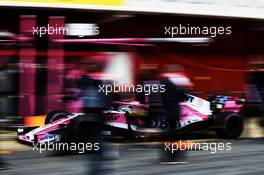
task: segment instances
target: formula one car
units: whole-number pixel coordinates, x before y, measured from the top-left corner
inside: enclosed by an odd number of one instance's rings
[[[239,112],[243,105],[244,100],[237,97],[223,96],[211,96],[206,100],[192,95],[186,94],[186,100],[180,104],[181,109],[180,122],[180,126],[175,129],[175,133],[181,130],[195,131],[205,129],[214,130],[219,137],[225,139],[236,139],[242,134],[244,127],[244,123],[243,119],[240,115]],[[108,110],[104,111],[104,128],[112,137],[119,136],[127,136],[127,133],[134,136],[140,136],[167,133],[170,129],[167,121],[164,116],[153,117],[148,115],[148,105],[137,103],[139,102],[122,102],[114,102],[112,107]],[[71,134],[76,133],[75,137],[79,137],[88,126],[89,123],[94,122],[94,117],[83,113],[71,113],[61,110],[56,110],[49,113],[46,118],[44,126],[36,127],[27,127],[18,129],[18,140],[29,143],[41,143],[59,141]]]

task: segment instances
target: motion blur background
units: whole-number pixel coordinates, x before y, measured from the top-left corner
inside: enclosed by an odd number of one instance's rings
[[[94,0],[60,1],[37,1],[11,0],[0,2],[0,117],[6,130],[2,135],[4,148],[10,146],[4,146],[5,142],[14,139],[11,131],[18,126],[25,125],[42,125],[46,113],[54,109],[63,109],[74,112],[80,111],[81,103],[77,101],[72,102],[66,98],[75,90],[68,87],[69,82],[79,77],[82,71],[82,64],[97,63],[102,68],[100,72],[111,74],[114,80],[122,84],[136,84],[142,76],[139,69],[144,65],[153,65],[158,69],[164,65],[175,64],[182,65],[194,85],[192,93],[204,98],[216,94],[238,96],[247,99],[249,104],[257,101],[257,105],[262,105],[264,81],[264,44],[264,0],[257,0],[220,0],[173,0],[169,1],[155,0],[112,0],[98,1]],[[169,42],[165,40],[153,42],[139,40],[135,38],[166,38],[164,26],[178,26],[179,24],[194,26],[232,26],[231,35],[219,35],[209,41],[192,41],[190,37],[209,37],[198,35],[184,35],[185,40]],[[83,31],[83,26],[76,26],[76,24],[84,24],[98,28],[99,32],[89,31],[84,32],[85,36],[81,37],[75,34],[34,35],[33,27],[49,26],[74,26],[77,33]],[[249,84],[255,84],[261,96],[261,100],[249,97],[247,89]],[[247,142],[237,143],[243,154],[244,144],[254,143],[251,148],[260,151],[252,154],[264,154],[257,147],[254,139]],[[258,137],[262,136],[258,123],[253,123],[251,126]],[[123,41],[99,40],[105,38],[123,38]],[[134,99],[133,94],[122,94],[124,99]],[[146,174],[156,172],[147,164]],[[73,174],[81,173],[81,169],[77,168],[69,171]],[[34,167],[32,171],[24,168],[26,174],[36,174]],[[206,163],[215,161],[206,157],[200,161]],[[254,113],[247,113],[247,117],[255,118]],[[51,174],[59,171],[52,165],[54,171],[48,172]],[[171,166],[167,174],[174,174]],[[209,167],[208,172],[216,171],[213,167]],[[240,167],[248,165],[248,161],[243,163]],[[257,159],[254,167],[260,166]],[[244,135],[245,139],[255,135]],[[223,168],[228,165],[221,162]],[[6,173],[14,174],[18,173],[10,171]],[[18,166],[25,166],[22,161]],[[15,147],[11,152],[17,153]],[[249,168],[247,172],[255,172]],[[12,161],[17,155],[11,156]],[[263,169],[257,169],[260,174]],[[129,38],[135,39],[131,43]],[[250,159],[244,155],[243,159]],[[142,170],[137,173],[142,175]],[[84,39],[96,39],[90,41]],[[63,168],[62,164],[57,166]]]

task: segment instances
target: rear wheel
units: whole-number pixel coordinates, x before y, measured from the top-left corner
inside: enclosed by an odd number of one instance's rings
[[[223,139],[235,139],[239,137],[242,133],[244,129],[244,121],[242,117],[239,114],[230,112],[224,112],[217,115],[216,114],[215,121],[215,131],[218,136]]]
[[[47,124],[53,122],[62,118],[65,118],[68,114],[69,116],[69,113],[63,110],[56,110],[49,112],[45,120],[45,124]]]

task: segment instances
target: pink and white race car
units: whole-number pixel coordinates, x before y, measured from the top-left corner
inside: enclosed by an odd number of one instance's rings
[[[244,127],[244,121],[239,113],[244,104],[244,100],[237,97],[223,96],[211,96],[206,100],[190,94],[186,94],[186,100],[180,104],[181,109],[180,122],[180,128],[175,129],[175,133],[186,130],[187,132],[207,129],[215,131],[220,138],[229,139],[236,139],[242,134]],[[169,126],[165,116],[152,117],[148,115],[148,106],[134,101],[132,102],[114,102],[113,107],[108,110],[104,111],[104,128],[112,137],[137,136],[146,136],[156,134],[158,135],[168,133],[169,129]],[[56,110],[49,113],[46,118],[45,125],[40,127],[29,127],[19,128],[17,132],[18,134],[18,140],[29,143],[43,143],[47,142],[60,141],[65,137],[73,132],[78,134],[85,130],[85,128],[89,127],[89,123],[94,122],[94,117],[83,113],[71,113],[60,110]]]

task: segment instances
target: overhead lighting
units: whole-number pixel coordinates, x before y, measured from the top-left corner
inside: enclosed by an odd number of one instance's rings
[[[180,37],[176,38],[149,38],[148,40],[152,42],[175,42],[190,43],[209,43],[215,41],[212,38],[208,37]]]

